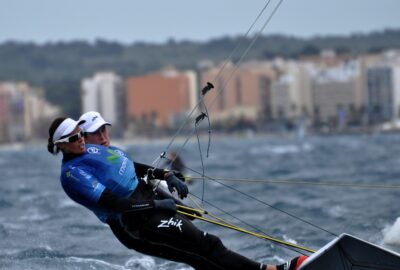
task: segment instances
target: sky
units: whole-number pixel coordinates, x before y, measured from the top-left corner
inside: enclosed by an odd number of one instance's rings
[[[15,41],[34,42],[40,44],[50,42],[80,40],[93,41],[97,39],[102,39],[129,44],[135,42],[146,42],[163,43],[172,38],[176,40],[204,41],[225,36],[235,36],[245,34],[268,0],[204,0],[200,1],[186,0],[116,0],[112,1],[100,0],[0,0],[0,43],[11,40]],[[283,34],[306,38],[318,35],[322,36],[331,35],[348,35],[354,33],[368,33],[372,31],[378,31],[388,28],[400,29],[400,0],[284,0],[262,34]],[[254,27],[252,33],[259,30],[280,0],[271,0],[259,22]]]

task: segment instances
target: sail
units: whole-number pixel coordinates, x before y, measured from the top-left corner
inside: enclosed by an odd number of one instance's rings
[[[370,243],[347,234],[343,234],[333,240],[307,259],[299,269],[300,270],[400,270],[400,254],[394,252]]]

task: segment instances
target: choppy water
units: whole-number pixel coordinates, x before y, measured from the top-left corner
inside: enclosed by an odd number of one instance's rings
[[[122,246],[113,236],[107,226],[100,223],[92,213],[71,201],[63,192],[59,183],[60,157],[55,158],[47,153],[44,145],[4,146],[0,148],[0,269],[191,269],[186,266],[141,255]],[[400,248],[400,211],[398,205],[400,189],[382,189],[282,184],[271,184],[251,182],[222,182],[234,188],[229,188],[207,180],[205,187],[205,200],[273,236],[291,241],[313,249],[318,249],[334,237],[328,232],[338,234],[346,232],[398,252]],[[206,174],[215,178],[295,180],[368,184],[400,185],[400,135],[358,135],[346,136],[312,137],[299,142],[291,138],[212,139],[210,158],[204,160]],[[297,255],[295,252],[243,234],[196,221],[199,227],[220,236],[228,247],[258,261],[277,263]],[[151,163],[166,146],[166,142],[148,144],[122,144],[138,162]],[[198,171],[202,170],[197,144],[189,142],[182,153],[186,165]],[[202,182],[197,180],[190,187],[191,192],[198,197],[202,196]],[[209,211],[232,221],[232,218],[205,203]],[[291,216],[296,216],[323,229],[318,229]],[[286,214],[271,208],[267,204],[291,214]],[[257,200],[250,198],[245,194],[249,194]],[[248,227],[235,221],[238,225]]]

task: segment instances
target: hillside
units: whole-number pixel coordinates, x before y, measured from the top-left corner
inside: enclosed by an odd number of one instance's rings
[[[124,77],[156,71],[165,66],[171,65],[181,69],[195,69],[198,62],[204,60],[220,61],[226,59],[241,40],[242,45],[233,59],[237,60],[250,42],[251,38],[244,40],[239,37],[222,37],[205,42],[178,41],[170,40],[164,44],[136,43],[127,45],[104,40],[98,40],[94,43],[79,41],[49,43],[41,45],[11,41],[0,44],[0,81],[25,81],[34,86],[40,86],[46,88],[46,95],[51,102],[62,105],[66,112],[73,115],[79,110],[79,93],[80,81],[83,77],[92,76],[96,71],[111,70]],[[339,53],[349,53],[356,55],[371,52],[378,52],[390,48],[400,48],[400,30],[389,29],[383,31],[364,34],[355,34],[348,36],[319,36],[308,39],[289,36],[277,35],[261,36],[249,53],[246,59],[269,59],[278,56],[286,58],[297,58],[302,55],[310,55],[317,54],[324,49],[332,49]]]

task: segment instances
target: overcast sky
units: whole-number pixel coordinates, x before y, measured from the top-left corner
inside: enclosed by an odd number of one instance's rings
[[[112,1],[96,0],[0,0],[0,42],[12,40],[21,41],[33,41],[39,43],[54,41],[86,40],[91,41],[100,38],[127,43],[139,41],[154,42],[160,43],[172,38],[179,40],[207,41],[211,38],[244,34],[268,0],[204,0],[200,1],[188,0],[116,0]],[[400,0],[284,0],[282,4],[263,33],[275,33],[288,34],[300,37],[307,37],[319,35],[362,33],[389,28],[400,28]],[[272,0],[260,22],[254,28],[258,30],[280,0]]]

